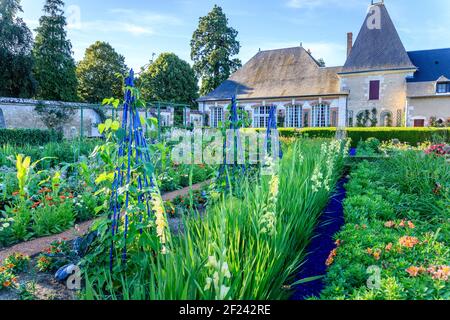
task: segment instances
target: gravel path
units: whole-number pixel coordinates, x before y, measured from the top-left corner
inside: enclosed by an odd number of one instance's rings
[[[87,233],[95,220],[91,220],[80,224],[69,230],[57,235],[53,235],[48,237],[40,238],[26,242],[20,243],[14,246],[1,250],[0,251],[0,263],[9,256],[14,253],[20,253],[32,257],[40,253],[50,246],[51,243],[60,239],[73,240]],[[165,201],[170,201],[179,196],[187,195],[190,191],[190,187],[164,194],[162,197]],[[191,186],[193,190],[199,190],[206,185],[210,184],[211,180]]]

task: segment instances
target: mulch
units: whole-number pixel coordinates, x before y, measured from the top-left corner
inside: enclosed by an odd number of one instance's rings
[[[345,222],[344,217],[343,202],[346,197],[346,190],[344,186],[348,182],[348,178],[343,178],[338,182],[336,191],[329,202],[321,217],[314,233],[314,237],[307,250],[309,253],[303,266],[296,280],[326,275],[327,271],[326,261],[331,253],[336,247],[334,237],[341,229]],[[324,278],[296,286],[293,295],[291,299],[296,301],[303,300],[313,297],[319,297],[324,287]]]

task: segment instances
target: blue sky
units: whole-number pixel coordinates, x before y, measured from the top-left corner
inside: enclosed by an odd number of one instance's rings
[[[66,0],[66,10],[71,24],[68,33],[73,45],[75,60],[81,60],[87,47],[97,40],[107,41],[120,53],[124,55],[128,66],[137,69],[149,62],[153,53],[173,52],[190,63],[190,39],[198,23],[198,18],[207,14],[216,3],[222,6],[229,19],[229,24],[239,31],[238,37],[242,47],[239,57],[246,63],[260,48],[264,50],[297,46],[302,42],[304,47],[311,49],[315,58],[324,58],[328,66],[339,65],[345,63],[346,41],[346,33],[351,30],[356,36],[364,19],[370,0],[130,0],[126,1],[112,0]],[[386,5],[405,45],[407,50],[415,50],[450,47],[450,0],[385,0]],[[31,29],[37,27],[44,0],[22,0],[23,16]]]

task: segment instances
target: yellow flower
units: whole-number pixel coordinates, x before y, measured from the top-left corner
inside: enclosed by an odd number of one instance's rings
[[[278,195],[279,191],[279,177],[277,175],[273,175],[271,180],[270,183],[270,193],[275,199]]]

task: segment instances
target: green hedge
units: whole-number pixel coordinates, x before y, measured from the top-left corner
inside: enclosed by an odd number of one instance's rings
[[[352,143],[355,148],[360,140],[366,141],[369,138],[376,138],[381,141],[388,141],[395,139],[414,145],[428,141],[433,141],[436,136],[443,137],[448,142],[450,142],[450,128],[384,128],[379,127],[375,128],[348,128],[346,129],[348,137],[352,139]],[[299,137],[322,138],[333,138],[336,133],[336,128],[314,128],[290,129],[280,128],[279,130],[281,137]]]
[[[63,140],[63,133],[50,130],[28,129],[0,129],[0,145],[13,145],[17,146],[30,145],[43,145],[52,142],[59,142]]]

